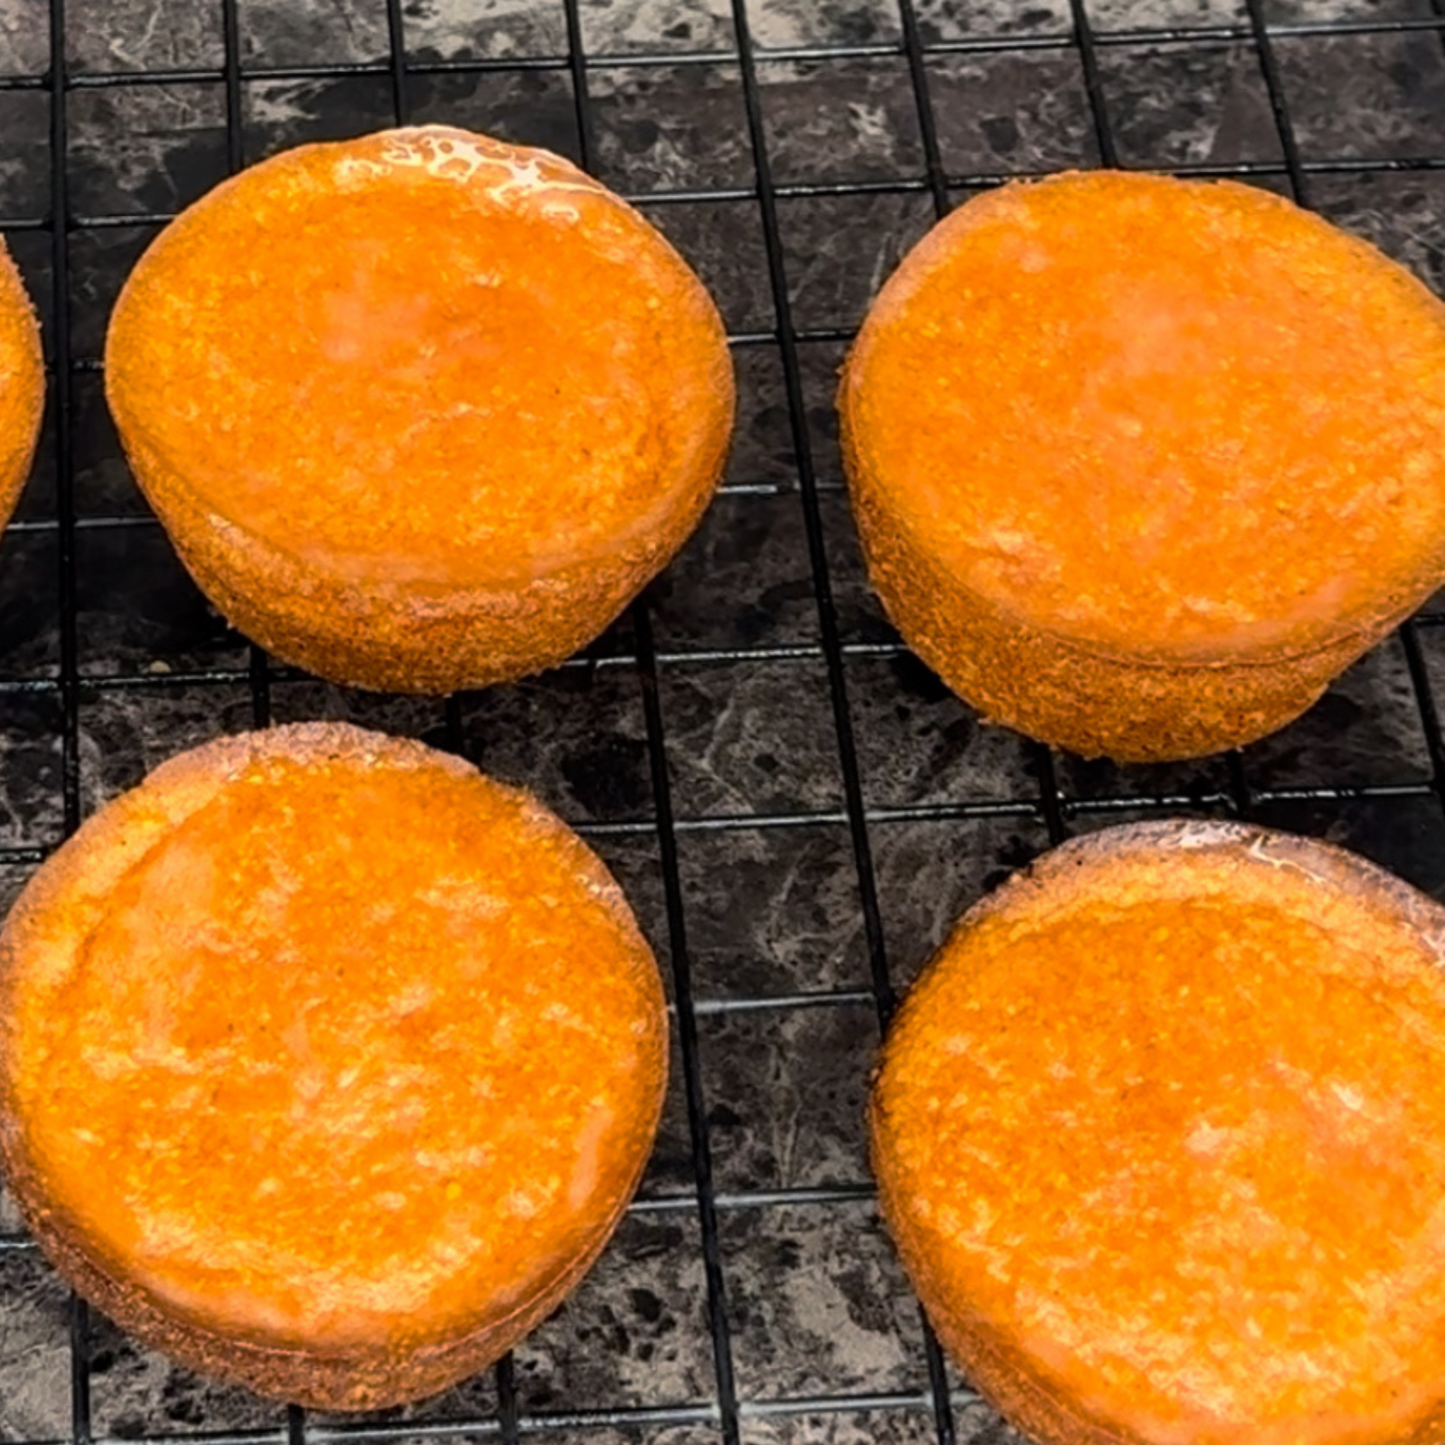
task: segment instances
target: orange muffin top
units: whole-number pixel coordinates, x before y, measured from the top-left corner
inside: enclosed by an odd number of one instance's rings
[[[294,555],[359,579],[377,576],[422,588],[464,586],[482,571],[492,586],[587,561],[642,537],[714,468],[697,460],[724,445],[732,382],[721,323],[701,284],[663,238],[633,210],[563,159],[438,125],[295,149],[255,166],[212,191],[163,232],[139,263],[119,300],[107,340],[107,395],[126,431],[194,485],[211,511]]]
[[[23,1202],[42,1211],[108,1273],[140,1288],[171,1315],[263,1343],[314,1348],[413,1347],[506,1317],[534,1297],[612,1226],[640,1174],[656,1126],[665,1071],[665,1019],[657,969],[614,883],[580,840],[534,801],[428,749],[344,727],[304,726],[225,740],[174,760],[100,814],[36,877],[0,939],[0,1065],[5,1153]]]
[[[1105,859],[1094,840],[1063,852],[964,920],[910,997],[888,1042],[875,1105],[875,1145],[886,1210],[908,1260],[979,1334],[1104,1428],[1163,1445],[1405,1438],[1445,1396],[1445,993],[1432,905],[1349,856],[1291,839],[1204,827],[1181,847],[1178,826],[1137,835]]]
[[[39,328],[19,274],[0,240],[0,526],[6,521],[25,481],[43,406],[44,377]]]
[[[1025,623],[1107,653],[1195,661],[1306,651],[1402,609],[1445,567],[1445,308],[1421,283],[1372,248],[1272,194],[1241,185],[1099,171],[1010,186],[969,201],[925,238],[881,292],[848,366],[844,402],[862,470],[900,518],[968,587]]]

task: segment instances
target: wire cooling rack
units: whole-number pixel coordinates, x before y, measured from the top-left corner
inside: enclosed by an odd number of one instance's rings
[[[1441,736],[1432,687],[1442,615],[1428,609],[1349,672],[1303,721],[1243,753],[1180,766],[1123,769],[1069,758],[983,726],[899,646],[864,585],[842,494],[831,405],[832,374],[873,290],[911,242],[963,196],[1009,177],[1103,163],[1243,178],[1284,192],[1369,235],[1440,287],[1445,260],[1445,18],[1424,0],[556,0],[141,0],[0,0],[0,221],[42,310],[50,372],[48,423],[34,481],[0,548],[0,903],[87,813],[170,753],[221,732],[301,717],[342,717],[423,737],[537,790],[591,839],[626,885],[669,973],[675,1024],[674,1086],[652,1170],[612,1247],[571,1301],[496,1370],[424,1404],[362,1417],[319,1416],[196,1378],[137,1346],[65,1293],[7,1209],[0,1238],[0,1437],[28,1442],[166,1438],[287,1441],[545,1437],[555,1441],[949,1441],[1004,1431],[932,1345],[876,1219],[860,1114],[873,1050],[896,997],[957,913],[1009,870],[1066,834],[1121,819],[1186,811],[1246,816],[1339,840],[1445,895]],[[125,272],[162,223],[229,172],[288,144],[417,120],[446,120],[563,151],[635,200],[701,270],[727,317],[742,396],[737,443],[724,491],[682,558],[588,654],[537,680],[433,703],[341,692],[273,663],[226,629],[192,589],[128,478],[101,402],[99,358],[108,309]]]

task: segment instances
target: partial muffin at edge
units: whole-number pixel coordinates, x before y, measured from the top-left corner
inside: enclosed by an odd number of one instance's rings
[[[30,471],[40,427],[44,403],[44,369],[39,328],[22,280],[0,237],[0,529],[12,515]]]
[[[967,913],[920,977],[889,1031],[871,1097],[870,1128],[882,1213],[935,1328],[970,1379],[1017,1426],[1047,1445],[1367,1445],[1438,1440],[1445,1405],[1445,991],[1442,908],[1376,866],[1327,844],[1242,825],[1181,821],[1108,828],[1050,852]]]

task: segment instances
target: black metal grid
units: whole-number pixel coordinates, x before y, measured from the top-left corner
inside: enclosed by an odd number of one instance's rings
[[[743,181],[652,188],[630,197],[660,224],[690,209],[724,227],[743,215],[758,229],[761,311],[732,329],[734,356],[769,358],[784,462],[768,478],[735,469],[722,493],[731,518],[768,503],[773,527],[794,550],[812,617],[771,639],[658,640],[668,584],[652,589],[602,643],[555,674],[575,721],[534,769],[484,699],[460,697],[361,714],[479,758],[544,791],[603,722],[609,687],[636,687],[638,795],[573,818],[603,851],[640,847],[629,887],[650,896],[653,939],[671,970],[683,1158],[677,1178],[649,1178],[631,1218],[690,1220],[681,1249],[695,1252],[702,1276],[693,1311],[679,1322],[706,1357],[707,1388],[674,1400],[526,1403],[511,1359],[499,1366],[484,1404],[330,1422],[291,1408],[268,1425],[186,1431],[159,1412],[96,1429],[94,1402],[106,1327],[71,1300],[63,1356],[69,1398],[57,1428],[25,1434],[8,1415],[28,1374],[0,1337],[0,1433],[33,1441],[144,1437],[303,1441],[486,1437],[701,1439],[845,1438],[858,1421],[883,1438],[952,1440],[996,1428],[920,1327],[903,1342],[913,1357],[910,1387],[740,1388],[737,1261],[730,1255],[729,1221],[784,1210],[867,1213],[873,1193],[863,1170],[825,1169],[819,1182],[742,1186],[717,1168],[729,1064],[703,1030],[753,1020],[861,1012],[872,1040],[931,939],[1002,863],[1116,818],[1186,811],[1251,816],[1338,837],[1445,891],[1444,753],[1429,671],[1443,613],[1426,610],[1366,664],[1364,684],[1342,683],[1338,730],[1361,729],[1359,746],[1331,751],[1328,725],[1292,753],[1246,751],[1191,768],[1090,768],[1031,744],[998,743],[1010,756],[992,771],[951,773],[937,743],[968,723],[966,709],[910,672],[906,653],[865,602],[841,514],[836,459],[817,411],[817,356],[834,360],[856,323],[815,324],[802,314],[789,206],[911,194],[940,216],[967,192],[1054,167],[953,166],[944,132],[969,106],[966,88],[943,107],[930,98],[943,64],[1057,55],[1078,68],[1088,123],[1074,163],[1132,164],[1106,73],[1113,57],[1135,52],[1233,55],[1256,67],[1274,131],[1273,157],[1151,167],[1258,180],[1311,205],[1321,181],[1442,171],[1445,154],[1413,142],[1350,155],[1300,143],[1279,49],[1305,41],[1411,37],[1440,50],[1445,12],[1422,3],[1293,4],[1275,13],[1267,0],[1243,0],[1227,21],[1106,24],[1085,0],[1069,0],[1061,19],[968,34],[968,7],[896,1],[874,33],[768,47],[752,38],[759,10],[740,0],[710,19],[733,43],[700,49],[590,47],[584,0],[551,0],[561,45],[550,53],[435,59],[408,51],[410,15],[401,0],[374,0],[387,39],[376,59],[259,64],[244,56],[241,0],[193,0],[218,20],[221,63],[97,71],[74,60],[78,32],[65,0],[9,0],[14,14],[48,25],[47,68],[0,76],[0,97],[33,93],[46,106],[42,203],[0,217],[42,302],[51,384],[43,462],[0,556],[0,579],[17,546],[51,552],[42,571],[56,647],[36,660],[9,647],[18,589],[0,592],[0,719],[12,767],[29,766],[56,806],[10,822],[0,868],[13,888],[118,780],[81,757],[90,722],[115,697],[173,707],[176,750],[201,733],[272,721],[283,688],[297,717],[337,703],[256,650],[142,669],[84,656],[88,539],[125,540],[157,529],[138,506],[84,505],[78,491],[99,363],[93,342],[106,306],[79,256],[108,231],[151,235],[170,210],[92,210],[76,202],[75,116],[87,97],[180,87],[220,90],[225,171],[259,158],[247,125],[248,93],[263,82],[379,87],[385,104],[339,129],[413,121],[424,88],[429,119],[445,118],[447,82],[481,90],[534,75],[567,88],[572,154],[586,169],[599,169],[598,77],[727,72],[736,87]],[[860,965],[854,978],[810,988],[782,967],[737,989],[699,976],[690,937],[750,899],[705,900],[680,851],[746,834],[767,858],[815,844],[842,857],[841,884],[822,906],[858,932]],[[873,62],[903,68],[916,136],[916,164],[852,178],[780,177],[768,75],[790,65],[823,97],[833,75]],[[698,769],[680,692],[699,678],[699,707],[740,697],[762,676],[775,679],[760,705],[786,744],[780,709],[811,717],[836,787],[776,794],[756,770]],[[931,920],[880,890],[878,853],[910,827],[930,846],[967,853]],[[889,682],[908,683],[945,784],[890,787],[882,759],[908,747],[885,701]],[[0,1237],[0,1265],[34,1249],[15,1229]],[[545,699],[501,717],[556,723]],[[1379,745],[1369,714],[1390,706],[1399,714]],[[1415,731],[1408,760],[1389,757],[1403,727]],[[745,561],[735,574],[741,592],[763,579]],[[512,120],[517,139],[536,139],[524,108]],[[986,846],[994,827],[1015,828],[1003,850]],[[864,1077],[870,1043],[843,1064]],[[1427,264],[1445,244],[1445,230],[1426,239]],[[16,158],[0,130],[0,166]],[[11,1295],[36,1287],[4,1276]]]

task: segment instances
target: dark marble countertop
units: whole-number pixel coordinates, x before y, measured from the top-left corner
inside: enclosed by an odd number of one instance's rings
[[[947,202],[1000,176],[1099,163],[1248,173],[1369,236],[1440,288],[1445,279],[1445,23],[1429,0],[1087,0],[1084,46],[1067,0],[915,0],[916,31],[890,0],[584,0],[570,13],[583,51],[572,66],[563,0],[406,0],[397,10],[410,68],[397,80],[386,0],[0,0],[0,222],[41,306],[56,377],[43,452],[15,523],[0,542],[0,905],[67,825],[181,747],[262,719],[347,718],[460,748],[495,775],[529,785],[588,834],[624,883],[663,962],[691,971],[699,1108],[689,1116],[681,1064],[643,1197],[586,1283],[501,1372],[366,1422],[412,1439],[426,1422],[510,1437],[515,1422],[565,1441],[932,1441],[941,1408],[960,1437],[994,1437],[1005,1429],[954,1374],[932,1380],[918,1311],[879,1225],[868,1187],[861,1107],[878,1031],[878,981],[904,988],[955,915],[1057,831],[1188,809],[1249,815],[1348,844],[1445,897],[1445,817],[1435,790],[1433,683],[1445,661],[1445,614],[1430,614],[1368,655],[1301,721],[1236,758],[1140,769],[1052,756],[978,720],[900,646],[864,583],[841,482],[831,391],[847,338],[883,277]],[[162,218],[208,190],[237,159],[395,123],[399,106],[410,120],[446,120],[569,153],[640,204],[703,274],[734,333],[741,411],[726,487],[680,560],[585,658],[542,677],[443,704],[348,693],[257,661],[193,589],[129,479],[104,409],[96,362],[115,289]],[[249,1430],[284,1439],[286,1409],[190,1375],[73,1307],[7,1211],[0,1240],[0,1440],[178,1436]],[[65,155],[57,160],[50,70],[52,19],[63,20]],[[675,845],[679,909],[668,912],[666,859]],[[296,1414],[289,1428],[324,1435],[336,1422]],[[699,1207],[698,1145],[707,1147],[712,1181]],[[663,760],[670,806],[660,815],[653,763]],[[921,125],[918,80],[925,79],[932,125]]]

